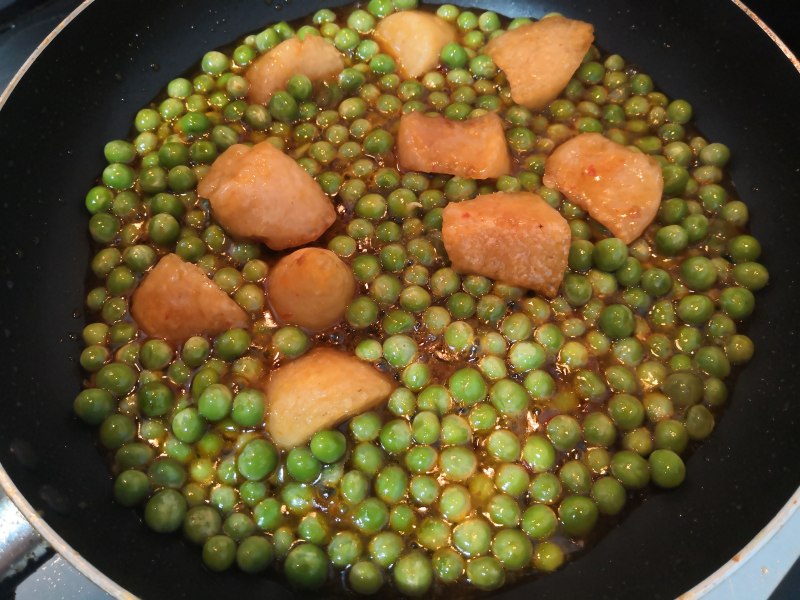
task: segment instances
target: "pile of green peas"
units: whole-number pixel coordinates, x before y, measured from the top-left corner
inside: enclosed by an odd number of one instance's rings
[[[162,98],[135,114],[133,139],[109,141],[104,150],[109,164],[86,197],[90,235],[98,247],[89,265],[97,284],[86,295],[93,321],[85,327],[80,361],[89,382],[73,403],[78,417],[98,428],[100,444],[113,456],[114,498],[124,507],[142,507],[146,524],[157,532],[178,532],[202,549],[202,560],[211,571],[282,572],[297,589],[317,589],[340,582],[357,594],[373,594],[387,584],[412,597],[462,582],[491,591],[518,577],[557,570],[602,521],[618,516],[645,487],[678,487],[687,475],[683,458],[694,443],[708,438],[727,399],[729,374],[753,356],[753,342],[739,330],[754,309],[754,293],[769,282],[758,241],[746,232],[749,213],[724,177],[729,148],[698,136],[691,126],[692,106],[659,93],[648,75],[593,46],[559,98],[538,114],[513,103],[507,81],[482,49],[493,37],[529,21],[442,5],[435,12],[458,28],[459,40],[442,48],[440,68],[408,81],[370,35],[381,17],[417,7],[416,0],[375,0],[340,12],[323,9],[301,24],[276,23],[226,52],[207,52],[195,76],[171,80]],[[295,326],[276,327],[268,317],[264,284],[280,255],[226,233],[195,188],[217,156],[232,144],[266,140],[293,156],[339,207],[339,222],[319,241],[349,265],[360,288],[341,325],[315,336]],[[485,192],[534,191],[565,216],[572,231],[568,268],[559,295],[550,300],[479,275],[453,271],[441,239],[442,208]],[[307,445],[280,452],[264,431],[265,397],[260,385],[271,370],[320,344],[340,345],[398,380],[386,406],[314,435]],[[641,238],[627,246],[541,180],[547,156],[558,144],[579,132],[597,132],[654,157],[664,167],[665,195],[656,219]],[[151,267],[168,251],[198,266],[252,317],[252,326],[211,337],[195,336],[176,347],[141,333],[127,311],[131,295]],[[398,171],[392,150],[400,114],[433,110],[458,121],[495,110],[503,119],[515,173],[492,181]],[[347,65],[335,81],[317,86],[298,74],[264,106],[248,103],[245,71],[252,62],[285,39],[321,34],[346,56]],[[345,573],[329,580],[330,567]]]

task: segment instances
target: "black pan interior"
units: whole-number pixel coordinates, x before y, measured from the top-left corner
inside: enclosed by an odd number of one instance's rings
[[[203,569],[197,549],[188,547],[175,536],[158,536],[142,526],[136,513],[111,503],[111,480],[93,444],[93,434],[72,416],[71,403],[80,388],[79,334],[83,324],[84,279],[89,252],[83,196],[103,166],[102,145],[108,140],[126,135],[136,110],[147,103],[170,79],[191,67],[203,53],[277,20],[297,18],[331,2],[194,0],[185,2],[138,1],[94,2],[57,36],[28,71],[0,113],[0,200],[4,217],[0,239],[0,366],[3,380],[0,460],[22,492],[58,533],[91,562],[130,591],[145,598],[248,594],[271,598],[290,595],[278,582],[235,574],[215,575]],[[643,67],[666,94],[691,100],[699,127],[708,139],[726,142],[733,150],[732,178],[751,211],[753,232],[762,242],[773,283],[758,295],[758,308],[748,331],[758,345],[756,357],[738,379],[730,407],[710,440],[690,458],[687,483],[675,492],[653,494],[590,553],[553,575],[506,591],[502,597],[669,598],[688,590],[740,550],[782,506],[800,483],[797,392],[798,314],[795,305],[800,269],[800,255],[794,246],[800,213],[797,161],[799,74],[762,31],[732,1],[699,6],[690,0],[652,2],[575,0],[484,0],[464,3],[515,16],[539,16],[553,10],[594,23],[598,44]]]

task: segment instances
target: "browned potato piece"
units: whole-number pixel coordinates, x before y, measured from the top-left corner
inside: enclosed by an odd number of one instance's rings
[[[528,24],[498,36],[487,45],[485,51],[508,77],[513,101],[534,110],[540,110],[556,99],[580,65],[594,39],[592,24],[557,16],[553,16]]]
[[[387,53],[395,59],[401,75],[407,78],[416,78],[435,68],[438,64],[442,48],[448,43],[457,41],[457,31],[452,25],[435,15],[419,11],[400,11],[380,20],[374,32],[373,37]]]
[[[291,77],[297,74],[306,75],[313,82],[319,82],[336,76],[344,67],[344,59],[341,53],[329,42],[318,36],[307,36],[303,41],[295,37],[282,42],[257,59],[245,72],[245,77],[249,83],[248,100],[252,103],[267,104],[273,94],[277,91],[284,88]]]
[[[233,145],[217,158],[197,188],[198,194],[210,200],[214,216],[225,229],[237,236],[258,239],[276,251],[313,242],[335,221],[336,215],[331,202],[314,179],[290,157],[266,141],[250,147],[240,144]]]
[[[317,348],[300,358],[278,368],[263,385],[267,400],[265,416],[267,430],[278,447],[287,449],[306,443],[314,433],[333,426],[348,418],[373,408],[386,400],[394,388],[393,382],[370,365],[347,353],[328,348]]]
[[[443,211],[443,241],[454,269],[461,272],[479,274],[513,285],[530,289],[551,297],[556,295],[566,269],[571,237],[571,232],[567,221],[538,195],[528,192],[498,193],[477,196],[472,200],[448,204]]]
[[[416,171],[447,174],[480,179],[495,178],[510,173],[511,162],[501,119],[496,113],[490,113],[464,121],[454,121],[441,116],[429,117],[417,112],[402,115],[400,122],[397,142],[398,162],[401,168]]]
[[[247,327],[250,320],[243,309],[212,281],[208,279],[202,269],[190,263],[185,262],[175,254],[166,254],[146,276],[133,294],[131,301],[131,313],[138,326],[152,337],[162,338],[174,345],[194,335],[214,335],[234,327]]]
[[[663,191],[663,175],[659,163],[653,158],[614,142],[596,133],[587,133],[579,135],[560,145],[548,158],[545,165],[544,184],[550,187],[554,187],[566,195],[570,201],[587,210],[590,216],[605,226],[618,238],[629,244],[639,237],[656,216]]]
[[[350,268],[331,251],[320,248],[303,248],[292,253],[280,260],[271,272],[268,284],[268,298],[276,318],[282,322],[300,326],[313,331],[323,330],[339,322],[355,292],[355,282]]]

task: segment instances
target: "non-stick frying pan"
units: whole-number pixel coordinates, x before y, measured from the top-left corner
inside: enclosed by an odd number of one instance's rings
[[[170,79],[192,67],[206,50],[227,44],[276,20],[299,18],[323,5],[339,5],[345,2],[191,0],[184,2],[138,1],[98,1],[86,6],[34,61],[0,111],[0,200],[3,226],[0,235],[0,403],[0,460],[14,484],[51,530],[118,585],[141,597],[286,597],[291,595],[277,578],[208,573],[202,566],[198,551],[175,536],[155,535],[142,525],[137,513],[112,503],[110,474],[94,445],[93,433],[72,415],[71,404],[81,385],[79,333],[83,324],[84,281],[90,250],[82,198],[103,166],[102,144],[127,134],[135,111],[153,98]],[[790,61],[735,3],[664,0],[656,2],[573,0],[463,0],[467,4],[518,17],[555,11],[594,23],[598,44],[643,67],[666,93],[692,102],[697,124],[707,138],[724,142],[733,150],[732,176],[739,193],[750,207],[753,232],[762,242],[773,281],[758,297],[758,307],[748,332],[756,342],[757,355],[737,379],[730,405],[710,440],[689,458],[687,483],[673,492],[654,492],[592,550],[555,574],[503,590],[497,597],[670,598],[688,590],[733,556],[770,520],[800,484],[800,411],[798,400],[800,253],[796,248],[800,219],[798,160],[800,76]]]

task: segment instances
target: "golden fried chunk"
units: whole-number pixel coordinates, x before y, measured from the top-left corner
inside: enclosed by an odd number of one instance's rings
[[[355,292],[355,283],[351,269],[330,250],[319,248],[304,248],[293,252],[279,261],[270,274],[268,285],[268,298],[276,318],[281,322],[300,326],[313,331],[323,330],[334,325],[340,321]]]
[[[457,33],[455,27],[437,16],[429,13],[418,11],[400,11],[380,20],[373,34],[374,39],[379,43],[383,50],[395,59],[401,75],[408,78],[416,78],[432,70],[438,65],[441,51],[446,44],[457,41]]]
[[[567,221],[538,195],[528,192],[498,193],[477,196],[472,200],[448,204],[443,211],[443,241],[454,269],[460,272],[480,274],[513,285],[533,290],[547,296],[554,296],[557,292],[566,269],[571,236],[571,232]]]
[[[195,265],[185,262],[175,254],[166,254],[145,277],[134,293],[131,300],[131,314],[140,328],[152,337],[162,338],[173,344],[179,343],[194,335],[214,335],[234,327],[246,327],[250,323],[246,312]]]
[[[544,184],[559,190],[572,202],[584,209],[596,220],[605,226],[618,238],[629,244],[639,237],[656,216],[663,191],[663,177],[661,167],[655,159],[614,142],[596,133],[586,133],[579,135],[560,145],[548,158],[545,164]]]
[[[274,93],[284,88],[291,77],[298,74],[306,75],[313,82],[318,82],[335,77],[344,67],[344,56],[329,42],[318,36],[308,36],[303,40],[292,38],[282,42],[257,59],[244,73],[249,84],[248,99],[250,103],[267,104]]]
[[[480,179],[495,178],[510,173],[511,161],[501,120],[497,113],[490,113],[464,121],[454,121],[441,116],[429,117],[417,112],[402,115],[400,122],[397,142],[398,162],[401,168],[408,170],[447,174]]]
[[[539,110],[545,107],[560,94],[582,62],[594,39],[593,26],[587,23],[558,16],[543,19],[504,33],[491,41],[484,50],[505,73],[510,85],[512,98],[515,102],[534,110]]]
[[[346,419],[373,408],[386,400],[394,388],[393,382],[370,365],[348,353],[328,348],[317,348],[300,358],[278,368],[263,385],[267,400],[265,416],[267,430],[278,447],[286,449],[305,443],[318,431],[334,426]]]
[[[331,202],[314,179],[290,157],[266,141],[250,147],[240,144],[233,145],[217,158],[197,188],[199,196],[209,198],[214,217],[228,231],[238,236],[260,240],[276,251],[313,242],[335,221],[336,215]]]

